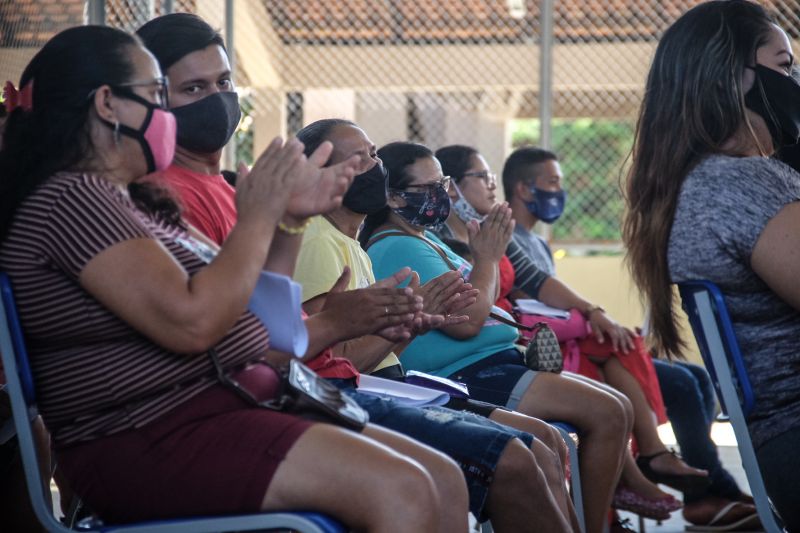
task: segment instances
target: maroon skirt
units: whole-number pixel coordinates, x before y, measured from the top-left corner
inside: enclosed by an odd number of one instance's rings
[[[312,423],[299,417],[248,405],[237,395],[219,385],[215,385],[155,421],[137,429],[93,440],[56,451],[58,462],[73,489],[93,511],[108,523],[116,523],[178,517],[258,512],[270,482],[278,466],[295,442]],[[237,374],[236,379],[261,399],[275,397],[279,379],[272,369],[263,365],[257,365]]]

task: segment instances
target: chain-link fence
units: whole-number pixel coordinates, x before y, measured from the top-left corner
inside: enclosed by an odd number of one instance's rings
[[[233,28],[235,75],[246,114],[236,138],[238,157],[249,158],[277,134],[291,134],[310,121],[334,116],[355,120],[378,145],[395,140],[414,140],[436,148],[456,142],[477,147],[497,172],[514,146],[543,143],[559,155],[569,198],[565,214],[553,228],[555,240],[565,243],[618,243],[622,202],[618,180],[632,141],[634,122],[649,62],[660,34],[680,15],[700,0],[234,0],[108,0],[104,2],[76,0],[16,0],[0,6],[0,73],[18,74],[31,52],[58,29],[96,19],[98,2],[106,23],[131,31],[151,17],[170,10],[195,12],[220,29]],[[796,39],[800,22],[800,0],[773,0],[761,2],[774,11],[781,25]],[[225,13],[232,6],[232,20]]]
[[[564,217],[553,227],[557,240],[596,243],[618,241],[622,203],[618,187],[619,170],[632,140],[633,120],[640,98],[647,67],[659,32],[696,1],[675,2],[668,10],[660,0],[597,1],[555,0],[550,11],[546,2],[535,0],[477,0],[461,1],[351,0],[307,2],[253,0],[237,5],[260,31],[268,53],[266,61],[282,84],[273,90],[250,83],[256,111],[273,106],[274,114],[287,114],[278,124],[298,124],[333,115],[343,115],[358,122],[378,145],[397,139],[417,140],[435,148],[456,142],[477,147],[497,172],[514,146],[544,142],[560,155],[570,200]],[[302,107],[280,104],[280,97],[290,94],[302,95]],[[550,123],[549,143],[541,138],[541,119]],[[548,62],[552,64],[549,77],[542,83]],[[264,143],[256,131],[256,146]]]

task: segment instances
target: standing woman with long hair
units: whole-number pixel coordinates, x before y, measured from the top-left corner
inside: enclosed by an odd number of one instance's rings
[[[794,59],[789,39],[761,6],[744,0],[707,2],[687,12],[666,31],[654,56],[639,117],[627,185],[627,211],[623,231],[633,278],[645,297],[651,318],[652,345],[660,355],[679,356],[684,346],[675,315],[675,300],[671,283],[704,278],[716,283],[724,294],[759,404],[748,423],[769,495],[791,531],[800,530],[800,485],[795,478],[800,470],[800,457],[796,452],[800,440],[800,351],[797,340],[800,329],[800,286],[796,282],[800,258],[800,175],[770,156],[783,145],[796,143],[800,134],[800,85],[791,77]]]

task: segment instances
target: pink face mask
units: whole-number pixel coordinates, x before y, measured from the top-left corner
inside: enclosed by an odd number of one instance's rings
[[[172,113],[130,91],[124,91],[123,97],[137,102],[147,107],[148,113],[141,127],[137,130],[122,124],[115,125],[105,120],[106,125],[138,141],[146,160],[148,174],[166,169],[171,163],[175,152],[177,127],[175,118]]]
[[[150,169],[150,158],[148,158],[148,164],[149,172],[160,171],[166,169],[171,163],[173,159],[175,151],[177,126],[175,116],[170,112],[156,107],[149,116],[149,124],[147,118],[142,128],[145,128],[143,136],[152,158],[153,168]],[[142,146],[143,150],[147,159],[147,150]]]

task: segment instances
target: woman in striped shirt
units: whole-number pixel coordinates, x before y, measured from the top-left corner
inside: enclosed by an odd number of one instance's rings
[[[271,368],[260,363],[269,345],[269,331],[245,308],[262,268],[273,253],[291,253],[306,218],[337,205],[353,176],[352,161],[320,171],[321,162],[303,157],[301,143],[274,140],[252,169],[241,168],[237,196],[238,222],[212,262],[203,259],[211,244],[182,223],[176,204],[159,192],[137,182],[137,178],[169,164],[174,153],[175,119],[165,109],[165,82],[153,57],[131,35],[105,27],[79,27],[64,31],[47,43],[26,68],[13,99],[0,159],[0,268],[12,278],[39,394],[39,407],[52,436],[59,463],[76,492],[105,520],[119,522],[175,516],[305,508],[333,514],[355,529],[374,531],[435,531],[441,509],[438,486],[425,467],[353,432],[279,412],[252,407],[218,383],[208,352],[213,346],[224,370],[261,401],[276,396],[280,380]],[[458,475],[458,466],[441,456],[439,464]],[[391,306],[404,303],[401,290]]]

